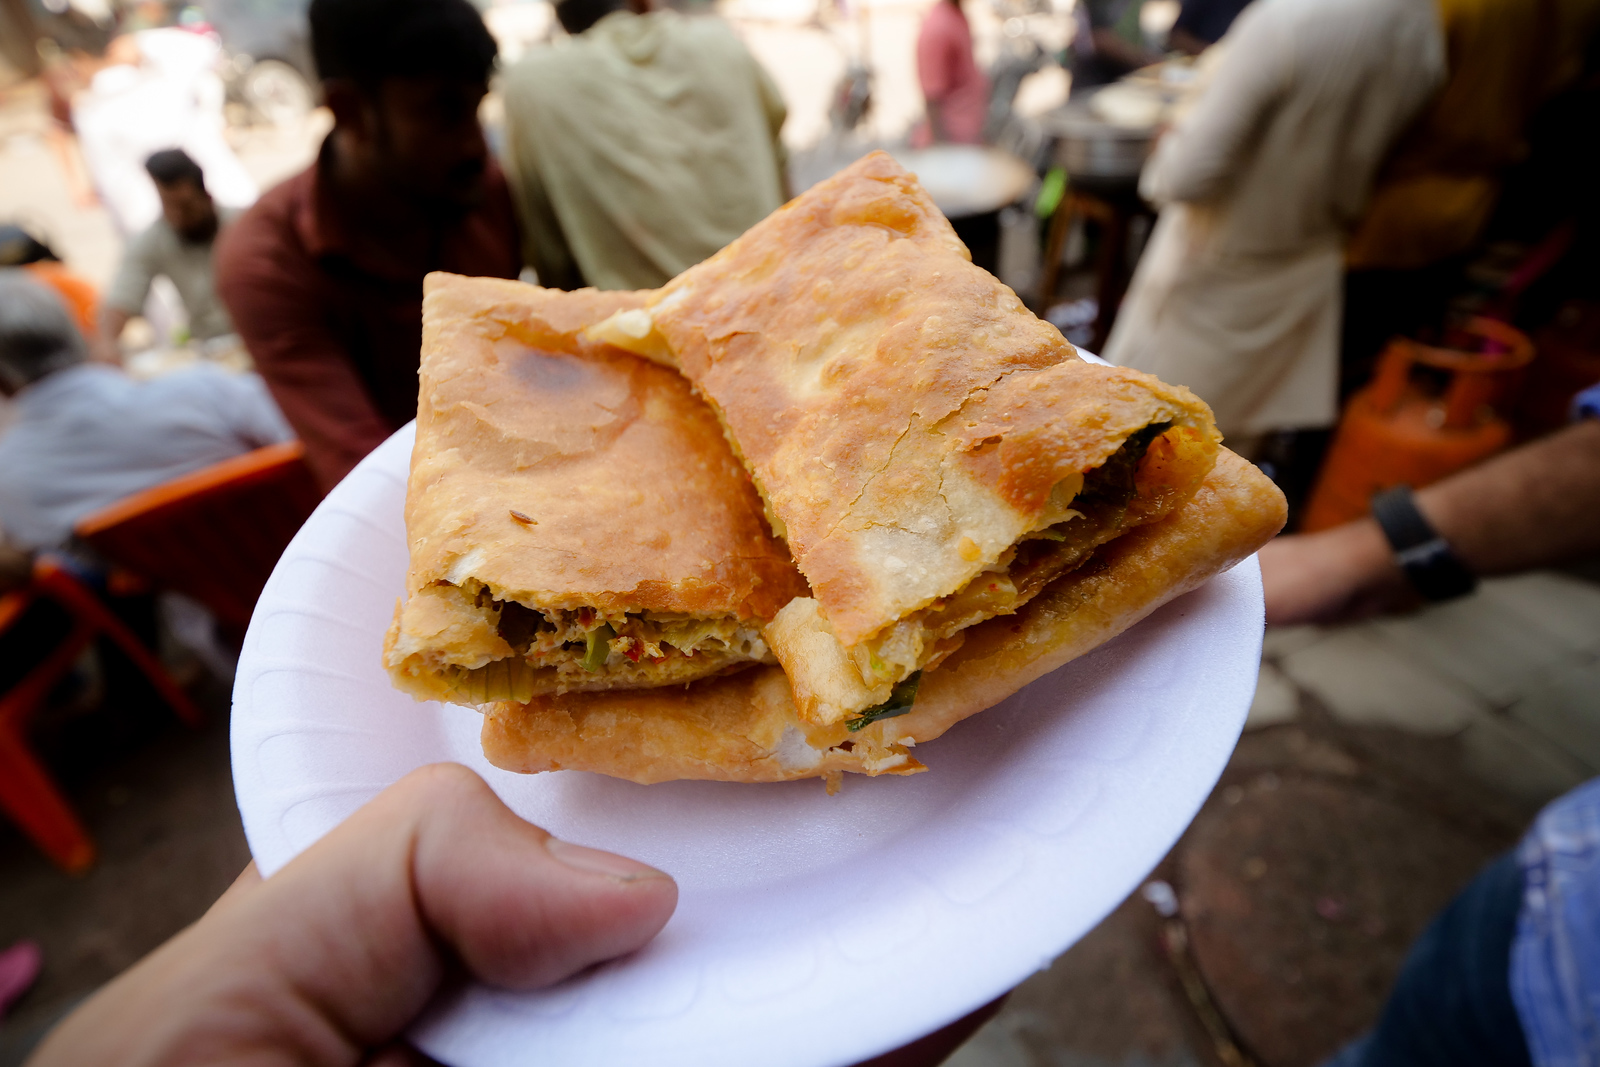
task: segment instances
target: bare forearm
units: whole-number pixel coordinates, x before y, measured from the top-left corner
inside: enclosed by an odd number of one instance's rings
[[[1591,420],[1452,476],[1417,493],[1415,503],[1473,573],[1486,576],[1560,564],[1600,552],[1600,421]],[[1393,553],[1376,521],[1368,517],[1323,532],[1277,538],[1260,551],[1268,621],[1277,624],[1338,621],[1414,606],[1419,600],[1395,562]]]
[[[1590,420],[1502,455],[1427,488],[1417,493],[1418,507],[1471,570],[1484,576],[1559,564],[1600,552],[1600,420]]]

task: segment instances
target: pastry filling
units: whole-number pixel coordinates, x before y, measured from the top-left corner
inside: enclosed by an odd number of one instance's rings
[[[909,711],[916,687],[903,694],[901,689],[921,670],[931,669],[961,646],[964,629],[993,616],[1016,613],[1053,580],[1084,565],[1098,547],[1124,532],[1136,493],[1136,473],[1149,445],[1172,425],[1158,422],[1134,434],[1099,468],[1058,482],[1039,525],[1004,552],[995,563],[955,592],[847,650],[866,686],[896,685],[888,700],[848,720],[853,729]]]
[[[452,696],[476,705],[495,700],[529,701],[537,693],[657,686],[686,682],[771,658],[755,624],[727,616],[706,618],[674,613],[650,612],[603,613],[588,607],[573,609],[534,609],[515,601],[498,601],[486,587],[462,591],[489,620],[514,654],[474,668],[444,663],[438,668],[440,680]]]

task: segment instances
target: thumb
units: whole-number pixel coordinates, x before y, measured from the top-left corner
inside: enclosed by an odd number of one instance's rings
[[[649,942],[676,907],[677,887],[666,874],[634,861],[563,842],[512,814],[477,775],[455,764],[421,768],[392,786],[266,882],[243,878],[201,920],[113,982],[58,1028],[40,1049],[35,1064],[144,1064],[246,1060],[264,1063],[354,1063],[401,1032],[430,999],[447,971],[458,964],[482,981],[518,989],[545,985]]]
[[[668,875],[631,859],[560,840],[511,813],[476,775],[452,764],[432,769],[468,781],[431,792],[411,862],[419,909],[428,928],[445,941],[474,976],[493,985],[519,989],[547,986],[591,965],[639,948],[660,930],[676,905],[677,888]]]

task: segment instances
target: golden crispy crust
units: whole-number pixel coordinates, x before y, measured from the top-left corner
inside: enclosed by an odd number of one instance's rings
[[[909,432],[896,445],[893,462],[873,479],[831,529],[803,558],[789,541],[835,634],[846,647],[963,586],[1036,525],[1054,486],[1067,476],[1099,468],[1134,432],[1154,423],[1175,422],[1170,434],[1195,433],[1197,446],[1176,453],[1183,470],[1167,475],[1185,490],[1136,502],[1134,521],[1157,517],[1188,498],[1211,468],[1220,444],[1203,402],[1186,389],[1167,385],[1144,373],[1072,360],[1043,369],[1015,371],[982,391],[927,433]]]
[[[434,273],[426,281],[419,414],[405,513],[411,552],[407,601],[387,647],[390,668],[423,654],[472,668],[511,652],[497,635],[465,617],[460,595],[441,583],[533,607],[766,619],[805,587],[782,545],[772,538],[762,518],[760,501],[724,441],[715,418],[677,374],[580,336],[582,329],[618,310],[641,305],[644,294],[546,290],[516,282]]]
[[[805,728],[796,717],[786,677],[779,667],[757,667],[737,674],[681,687],[579,694],[539,699],[525,706],[502,702],[487,708],[481,737],[485,755],[495,767],[525,773],[565,769],[588,770],[645,784],[678,779],[767,782],[822,776],[832,772],[911,774],[925,769],[901,749],[875,756],[837,749],[819,753],[805,743]]]
[[[512,597],[554,606],[767,617],[803,589],[786,554],[763,526],[759,502],[724,442],[712,415],[678,376],[630,355],[578,340],[579,329],[616,308],[636,305],[642,294],[545,290],[515,282],[435,274],[428,276],[416,450],[408,495],[407,528],[413,544],[411,589],[460,573],[464,559],[472,561],[470,576]]]
[[[989,486],[1013,508],[1033,515],[1043,508],[1053,487],[1070,474],[1087,472],[1102,465],[1129,436],[1153,423],[1176,422],[1210,428],[1202,402],[1184,387],[1169,385],[1141,372],[1071,360],[1042,370],[1015,372],[975,396],[943,428],[951,441],[954,464],[971,478]],[[1214,464],[1220,438],[1207,432],[1203,446],[1184,461],[1196,480],[1191,492]]]
[[[1215,466],[1192,499],[1166,519],[1136,529],[1102,547],[1091,564],[1054,582],[1015,616],[997,618],[968,630],[965,645],[935,671],[925,675],[913,711],[900,719],[883,721],[862,731],[896,737],[908,733],[919,741],[939,736],[957,722],[987,708],[1031,682],[1122,633],[1162,605],[1242,561],[1280,531],[1287,517],[1283,493],[1252,464],[1223,448]]]
[[[957,722],[999,702],[1023,686],[1121,633],[1162,605],[1245,558],[1278,531],[1286,518],[1283,496],[1255,467],[1224,450],[1197,493],[1167,518],[1139,528],[1101,548],[1092,565],[1059,579],[1014,616],[994,618],[969,629],[964,647],[924,677],[912,712],[849,734],[842,724],[828,732],[799,721],[782,671],[763,667],[681,689],[579,694],[537,700],[526,706],[499,704],[488,709],[482,734],[485,755],[497,767],[524,773],[558,769],[588,770],[645,783],[685,778],[753,782],[824,776],[841,771],[906,774],[924,769],[906,753],[906,741],[919,744],[937,738]],[[846,739],[855,742],[849,751],[834,746]]]
[[[882,153],[875,153],[792,201],[719,253],[649,297],[649,320],[677,365],[717,410],[841,643],[852,647],[897,620],[960,588],[1035,525],[1054,478],[1099,464],[1132,432],[1154,421],[1172,421],[1216,439],[1209,409],[1192,394],[1135,372],[1084,364],[1056,329],[1032,316],[1010,289],[976,266],[917,180]],[[1190,452],[1198,465],[1189,481],[1197,485],[1213,458]]]

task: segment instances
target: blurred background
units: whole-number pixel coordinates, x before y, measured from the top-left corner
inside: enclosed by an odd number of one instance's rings
[[[723,20],[770,77],[786,110],[776,151],[788,191],[799,192],[877,147],[917,172],[975,256],[1076,344],[1192,387],[1216,407],[1229,443],[1273,476],[1291,499],[1291,532],[1357,531],[1375,491],[1436,485],[1565,432],[1580,393],[1600,380],[1600,292],[1594,219],[1600,96],[1593,42],[1600,4],[1491,0],[1406,4],[1370,21],[1385,42],[1359,115],[1325,85],[1303,100],[1271,79],[1318,17],[1318,3],[1122,0],[674,0],[684,18]],[[199,915],[249,860],[232,794],[227,751],[228,690],[239,634],[276,553],[325,488],[362,454],[332,455],[237,301],[211,293],[211,242],[280,183],[312,171],[336,120],[318,80],[304,0],[0,0],[0,262],[52,287],[79,322],[88,356],[141,388],[202,370],[252,385],[230,402],[234,445],[112,492],[69,516],[59,538],[25,536],[0,493],[12,573],[0,612],[0,757],[27,751],[31,788],[0,789],[0,948],[23,946],[10,1002],[0,962],[0,1064],[14,1063],[82,998]],[[1473,591],[1382,604],[1405,612],[1280,611],[1266,633],[1259,687],[1239,749],[1195,823],[1142,889],[1048,971],[1033,977],[951,1062],[966,1067],[1310,1067],[1372,1026],[1411,942],[1483,865],[1515,844],[1540,807],[1600,772],[1600,575],[1581,537],[1571,546],[1487,566]],[[477,115],[490,150],[507,163],[519,216],[530,231],[515,74],[569,34],[548,0],[476,0],[499,61]],[[29,425],[28,376],[0,396],[0,442]],[[1214,370],[1208,337],[1230,355],[1251,352],[1248,372]],[[1560,520],[1592,532],[1600,515],[1591,501]],[[150,157],[176,147],[190,163],[165,172]],[[1311,558],[1344,551],[1334,540],[1299,542]],[[559,284],[529,256],[521,276]],[[190,235],[183,188],[201,196]],[[581,281],[599,278],[576,251]]]

